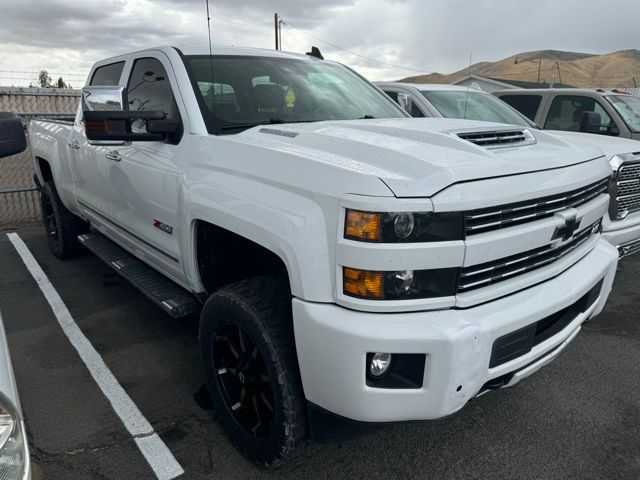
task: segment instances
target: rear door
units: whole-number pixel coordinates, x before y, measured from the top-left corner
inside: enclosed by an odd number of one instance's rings
[[[110,169],[113,163],[105,156],[109,151],[111,147],[89,145],[85,134],[81,111],[76,117],[68,144],[69,154],[77,199],[80,208],[93,224],[102,225],[110,218],[112,207]],[[96,68],[89,83],[93,86],[118,86],[125,65],[125,61],[120,61]]]
[[[109,176],[113,205],[112,220],[117,226],[113,233],[121,243],[178,283],[183,283],[184,271],[181,261],[179,240],[180,236],[176,230],[179,223],[179,193],[181,182],[179,168],[182,152],[181,136],[168,142],[138,141],[109,149],[112,157]],[[167,57],[161,52],[146,52],[140,57],[134,58],[126,81],[129,109],[143,111],[160,110],[165,112],[167,118],[184,122],[186,115],[180,96],[176,95],[176,79]],[[131,127],[134,132],[146,132],[145,121],[135,121]]]

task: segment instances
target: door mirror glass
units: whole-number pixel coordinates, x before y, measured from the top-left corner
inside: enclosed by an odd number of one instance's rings
[[[23,125],[21,119],[17,114],[8,112],[0,112],[0,158],[2,158],[23,152],[26,148],[26,138]]]
[[[586,111],[582,115],[580,127],[580,132],[587,133],[594,133],[598,134],[601,133],[601,117],[599,113],[595,112],[590,112]]]

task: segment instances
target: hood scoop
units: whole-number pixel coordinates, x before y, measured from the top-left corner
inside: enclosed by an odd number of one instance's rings
[[[465,132],[457,133],[458,137],[464,140],[485,148],[500,148],[530,145],[536,143],[535,138],[528,129],[519,129],[517,130],[485,131],[477,132]]]

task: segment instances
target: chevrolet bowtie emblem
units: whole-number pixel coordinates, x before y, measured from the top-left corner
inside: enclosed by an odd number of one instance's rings
[[[553,235],[551,240],[559,240],[566,241],[573,237],[574,234],[579,227],[582,220],[578,220],[574,215],[573,217],[566,219],[564,225],[557,227]]]

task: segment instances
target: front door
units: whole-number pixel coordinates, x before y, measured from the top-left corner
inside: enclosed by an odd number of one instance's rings
[[[181,182],[178,168],[181,152],[179,137],[168,142],[148,142],[140,141],[109,149],[112,159],[108,170],[113,202],[111,218],[118,227],[115,232],[120,241],[149,263],[179,283],[184,282],[184,271],[181,259],[178,228],[179,222],[179,191]],[[130,110],[162,110],[167,118],[180,120],[181,116],[172,88],[175,79],[170,68],[163,63],[161,55],[135,59],[127,84],[127,94]],[[144,121],[135,121],[131,129],[135,132],[146,132]]]

